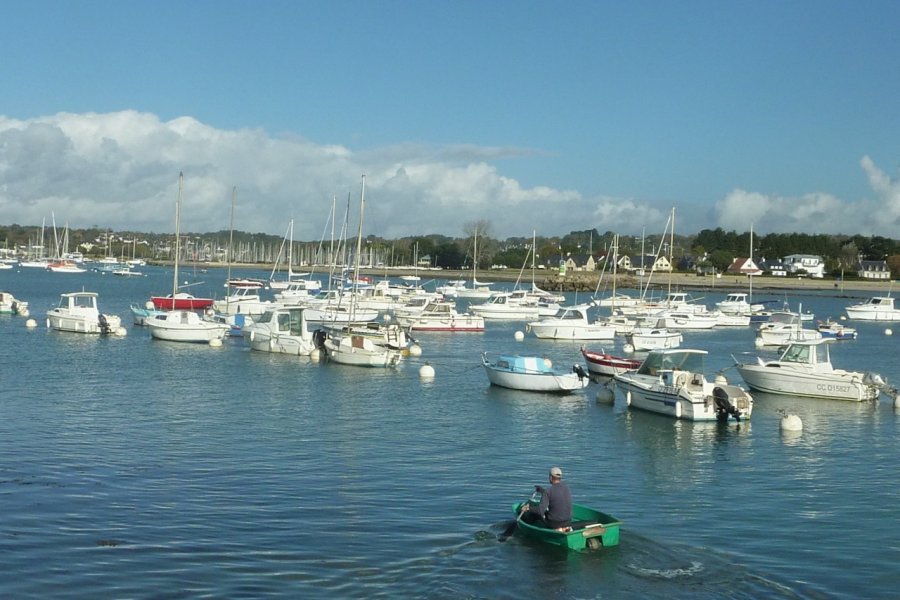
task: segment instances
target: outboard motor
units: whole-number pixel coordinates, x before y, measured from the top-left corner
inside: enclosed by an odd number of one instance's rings
[[[324,350],[324,342],[327,336],[325,330],[321,329],[316,329],[313,333],[313,340],[315,347]]]
[[[734,417],[736,421],[740,421],[741,414],[731,401],[728,393],[724,388],[716,386],[713,390],[713,396],[715,407],[716,415],[718,422],[723,423],[727,422],[729,415]]]
[[[98,323],[102,334],[110,334],[110,327],[107,319],[105,315],[101,313],[98,318]]]
[[[577,363],[573,365],[573,372],[578,375],[579,380],[583,380],[588,377],[588,376],[581,365]]]

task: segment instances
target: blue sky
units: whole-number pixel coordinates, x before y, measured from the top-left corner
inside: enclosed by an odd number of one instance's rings
[[[51,216],[76,226],[172,231],[178,171],[185,171],[184,229],[209,230],[227,228],[231,187],[238,186],[238,228],[282,234],[287,219],[296,218],[298,239],[320,238],[333,199],[358,198],[360,174],[367,173],[366,232],[389,237],[426,233],[462,236],[469,223],[487,220],[495,237],[561,234],[590,227],[629,234],[663,229],[670,208],[677,208],[679,234],[710,227],[765,232],[856,233],[898,236],[900,217],[900,2],[475,2],[395,1],[137,2],[5,2],[0,71],[0,223],[33,224]]]

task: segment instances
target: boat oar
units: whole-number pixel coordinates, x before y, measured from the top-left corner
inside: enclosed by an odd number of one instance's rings
[[[528,508],[529,504],[529,501],[525,501],[520,508],[519,512],[517,516],[500,536],[498,537],[499,541],[504,542],[513,535],[517,528],[519,519],[521,518]]]

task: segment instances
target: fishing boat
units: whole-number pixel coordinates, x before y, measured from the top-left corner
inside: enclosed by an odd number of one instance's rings
[[[589,383],[589,378],[580,365],[574,365],[571,373],[554,369],[551,361],[547,358],[532,356],[498,356],[494,362],[489,361],[486,353],[482,353],[482,363],[491,384],[507,388],[526,391],[569,393],[586,387]]]
[[[635,359],[624,357],[618,357],[606,352],[602,349],[598,352],[589,350],[582,346],[580,351],[585,359],[590,374],[605,377],[612,377],[617,374],[633,371],[639,368],[642,362],[640,359]]]
[[[755,343],[759,346],[780,346],[793,341],[818,339],[822,337],[821,333],[816,330],[802,328],[802,318],[801,313],[789,311],[773,311],[767,322],[761,324],[757,330]]]
[[[248,342],[252,350],[268,352],[307,356],[317,347],[315,342],[313,333],[309,329],[304,314],[305,309],[297,306],[291,307],[279,307],[268,310],[257,320],[243,328],[243,335]]]
[[[466,313],[458,313],[455,307],[455,302],[441,301],[429,301],[421,311],[416,314],[398,316],[398,322],[411,330],[422,331],[463,332],[483,332],[485,328],[485,321],[483,317]]]
[[[829,347],[833,340],[819,339],[818,340],[794,341],[788,345],[777,360],[765,361],[758,357],[755,363],[736,363],[737,370],[745,382],[751,389],[769,393],[825,399],[859,401],[877,399],[881,391],[889,391],[884,380],[879,374],[835,369],[831,363]]]
[[[707,351],[694,349],[666,349],[651,351],[637,371],[617,374],[613,377],[617,387],[623,391],[627,406],[687,420],[725,422],[731,417],[737,421],[752,416],[752,396],[740,387],[727,384],[723,376],[718,376],[714,382],[707,381],[703,365]]]
[[[100,313],[98,306],[98,293],[83,291],[61,294],[59,305],[47,312],[47,326],[55,330],[62,331],[92,334],[107,334],[120,333],[121,325],[121,320],[120,316]]]
[[[616,334],[616,327],[602,322],[590,322],[587,313],[588,304],[561,307],[554,316],[527,323],[526,329],[534,334],[538,339],[588,340],[595,340],[612,341]]]
[[[571,550],[597,550],[604,547],[616,546],[619,542],[621,521],[606,513],[578,504],[573,504],[572,521],[570,526],[559,529],[552,529],[525,522],[522,517],[526,504],[537,501],[533,498],[527,501],[513,504],[512,509],[517,516],[517,530],[528,536],[541,542]]]
[[[868,299],[864,302],[852,305],[846,307],[847,316],[851,319],[861,320],[882,321],[900,321],[900,309],[894,307],[894,298],[890,296],[884,297],[873,297]]]
[[[527,304],[515,296],[513,292],[497,292],[491,295],[487,302],[479,304],[473,304],[469,306],[469,311],[488,320],[520,320],[539,319],[541,310],[537,305]],[[555,309],[551,314],[556,313]]]
[[[856,339],[858,335],[857,330],[827,318],[826,322],[819,321],[817,329],[823,338],[830,339],[841,340]]]
[[[678,331],[670,331],[665,326],[665,320],[657,321],[656,326],[650,327],[641,326],[633,328],[632,332],[626,335],[626,339],[635,351],[641,351],[657,349],[677,348],[683,340],[682,332]]]

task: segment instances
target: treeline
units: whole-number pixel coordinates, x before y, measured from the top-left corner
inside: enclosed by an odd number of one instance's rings
[[[609,230],[601,234],[597,229],[573,231],[563,236],[526,236],[497,239],[491,235],[489,221],[465,224],[463,237],[458,238],[435,234],[391,239],[370,235],[365,239],[363,263],[367,265],[404,266],[427,260],[428,265],[448,269],[471,269],[475,258],[476,238],[478,269],[500,266],[515,269],[534,265],[555,266],[561,257],[601,257],[611,250],[617,235]],[[789,233],[753,235],[753,259],[779,259],[792,254],[814,254],[824,257],[828,272],[853,271],[859,259],[887,261],[895,275],[900,274],[900,241],[880,236]],[[722,271],[736,258],[749,256],[751,243],[750,232],[727,231],[718,228],[703,230],[694,235],[666,235],[658,234],[618,236],[619,255],[659,254],[672,257],[675,265],[713,266]],[[170,260],[173,235],[132,231],[114,232],[94,227],[68,231],[68,250],[79,250],[89,257],[131,255],[150,260]],[[182,244],[208,260],[226,260],[229,239],[233,238],[232,261],[237,262],[274,262],[283,242],[282,237],[268,234],[224,231],[182,234]],[[14,225],[0,226],[0,242],[8,251],[15,249],[21,253],[38,243],[41,227]],[[312,262],[330,260],[330,242],[294,241],[294,257]],[[49,229],[44,240],[45,255],[54,252],[55,242]],[[341,255],[346,258],[352,243],[344,246]]]

